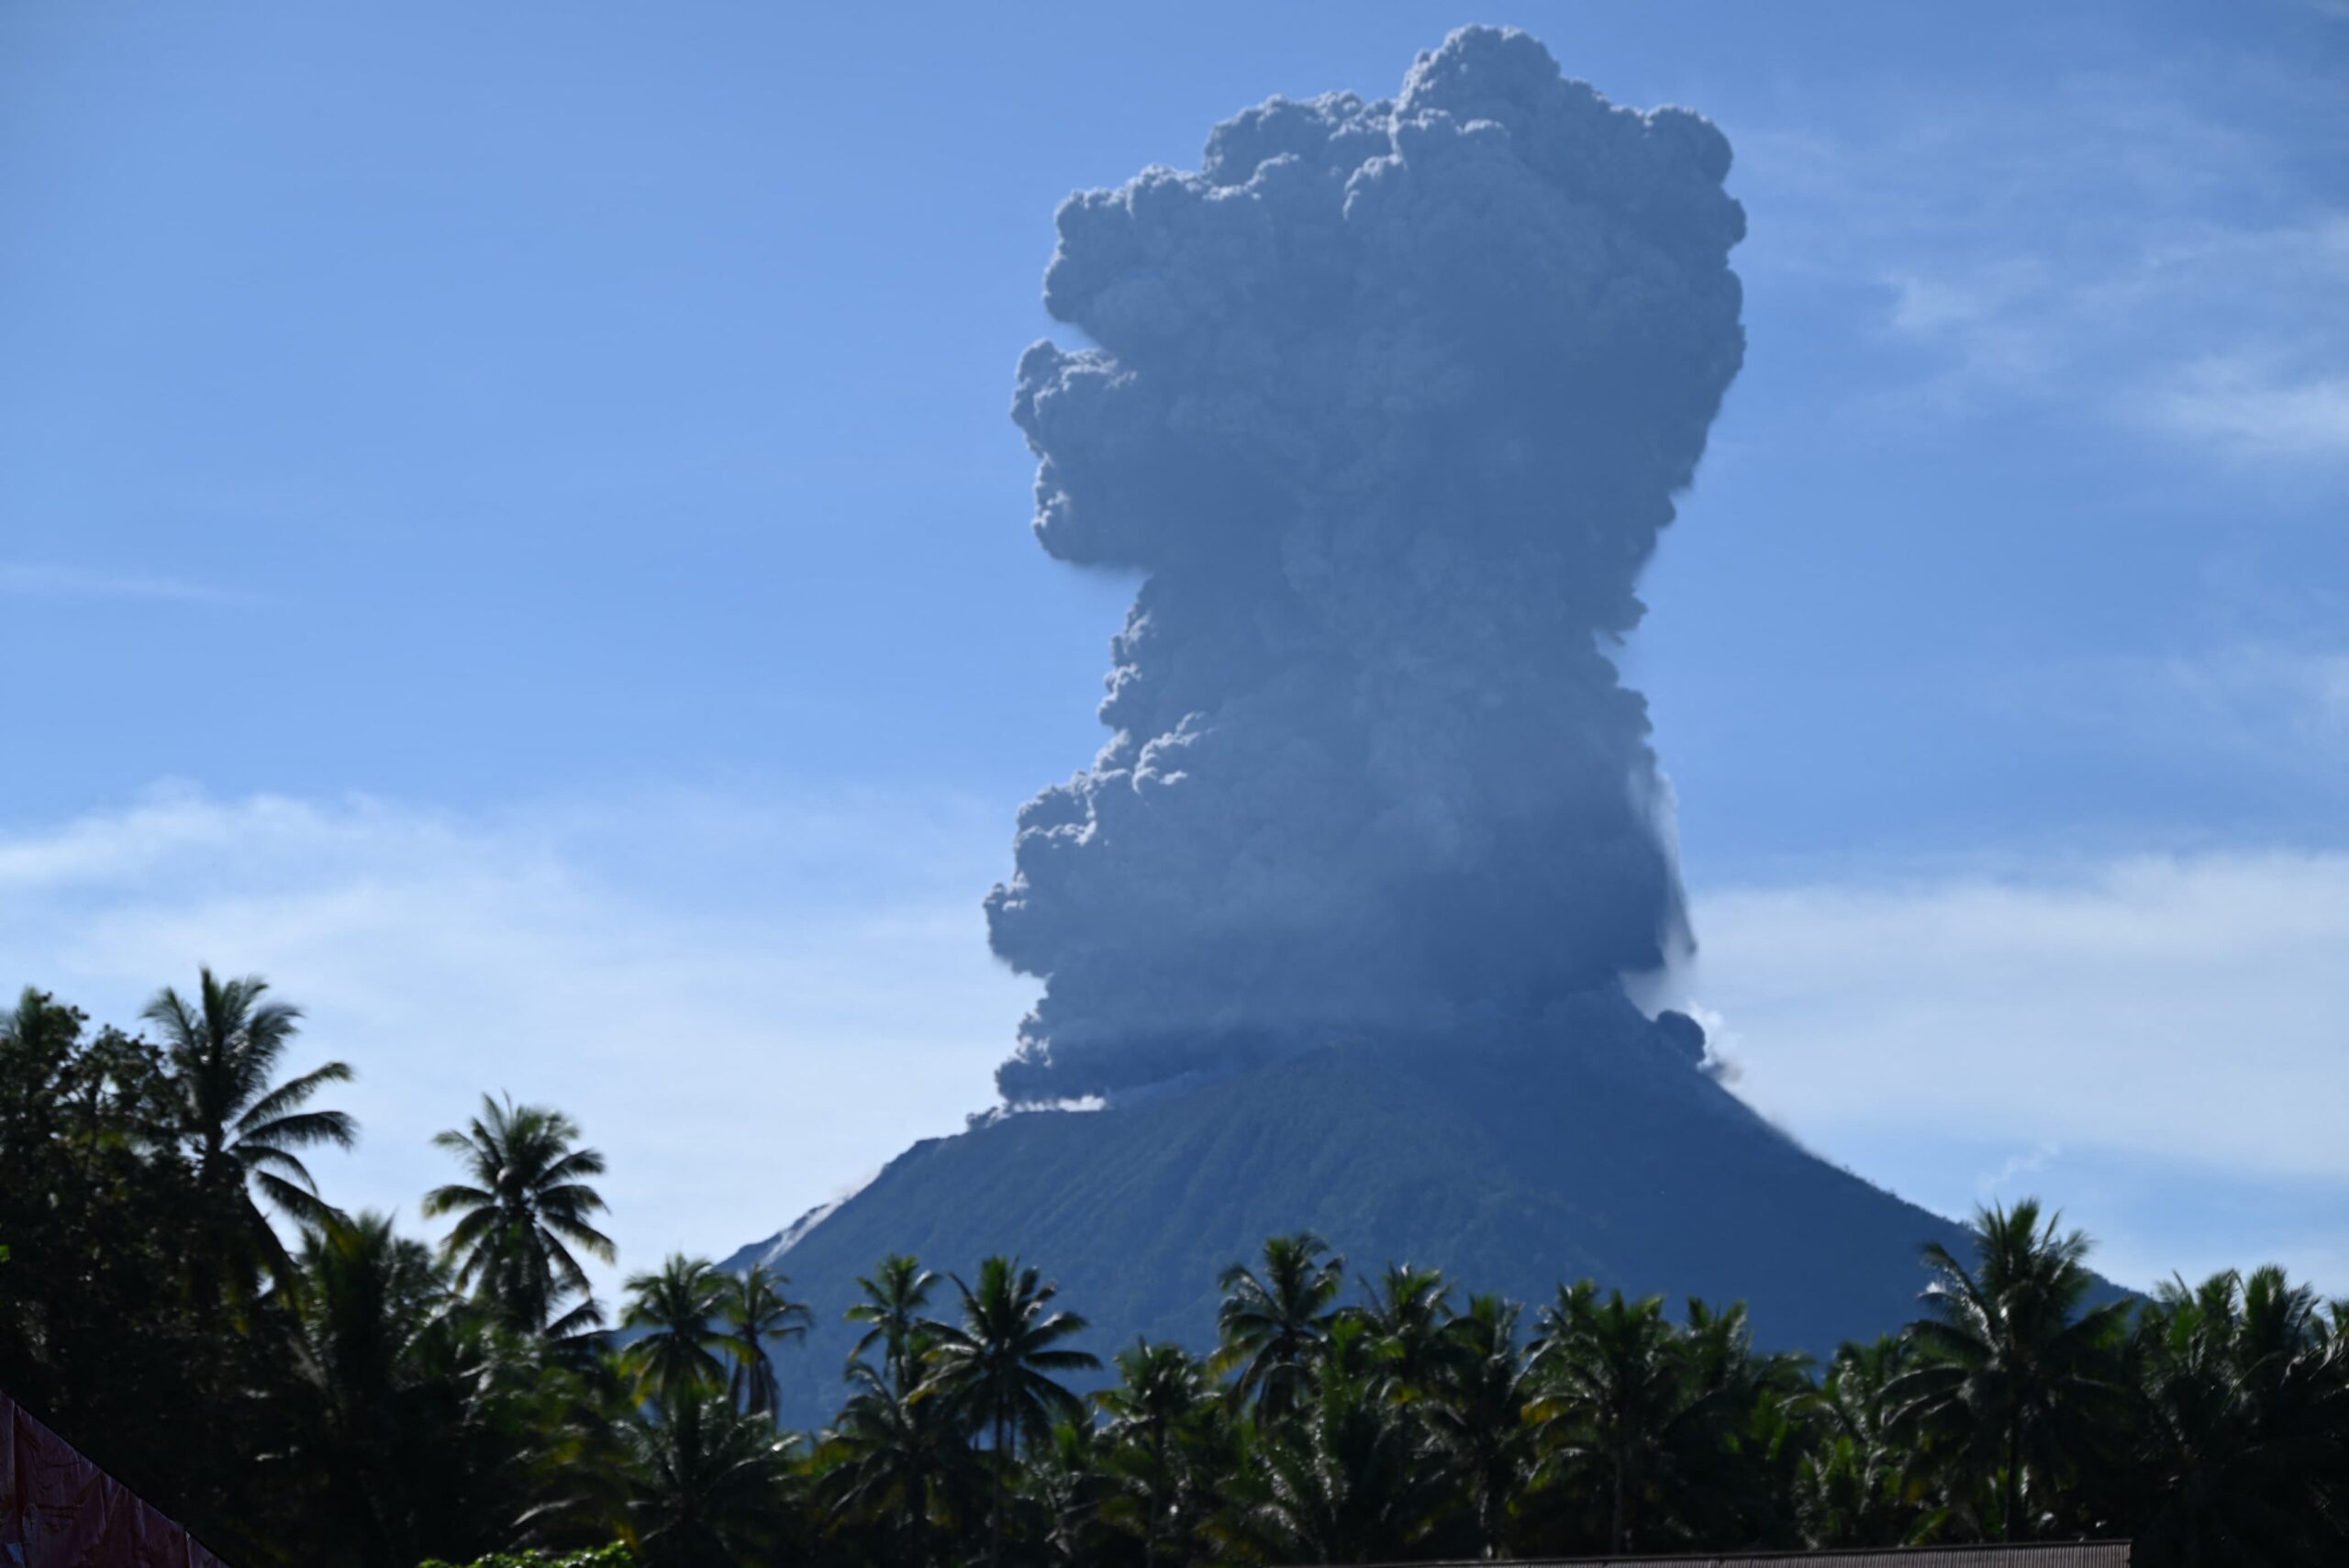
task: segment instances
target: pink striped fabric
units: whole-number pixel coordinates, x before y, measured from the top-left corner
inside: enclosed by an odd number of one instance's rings
[[[0,1568],[226,1568],[219,1560],[173,1522],[141,1500],[4,1395],[0,1393]]]

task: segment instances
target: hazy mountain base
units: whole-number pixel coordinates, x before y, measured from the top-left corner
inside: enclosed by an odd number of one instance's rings
[[[1895,1330],[1917,1315],[1920,1245],[1935,1240],[1965,1255],[1964,1230],[1807,1152],[1697,1068],[1687,1042],[1616,1004],[1542,1035],[1353,1041],[1304,1053],[1174,1095],[1097,1111],[1021,1113],[914,1147],[773,1260],[816,1312],[808,1341],[779,1351],[786,1422],[802,1426],[838,1405],[840,1371],[857,1333],[841,1320],[860,1276],[893,1250],[965,1276],[986,1253],[1016,1253],[1061,1284],[1061,1303],[1092,1319],[1085,1345],[1104,1354],[1141,1335],[1211,1349],[1221,1269],[1254,1258],[1266,1236],[1306,1229],[1328,1238],[1360,1273],[1399,1261],[1441,1267],[1463,1286],[1541,1304],[1560,1282],[1587,1277],[1628,1294],[1748,1301],[1758,1342],[1828,1354],[1842,1341]],[[725,1260],[736,1271],[775,1252],[780,1235]],[[935,1309],[948,1312],[953,1287],[942,1284]]]

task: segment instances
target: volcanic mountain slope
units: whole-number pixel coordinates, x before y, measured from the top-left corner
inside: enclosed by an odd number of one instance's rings
[[[1209,1346],[1222,1268],[1254,1258],[1266,1236],[1306,1229],[1325,1236],[1363,1276],[1397,1261],[1442,1267],[1464,1287],[1542,1304],[1560,1282],[1587,1277],[1628,1294],[1748,1301],[1759,1341],[1825,1353],[1842,1340],[1891,1331],[1916,1314],[1921,1242],[1965,1248],[1962,1229],[1806,1152],[1696,1067],[1694,1032],[1648,1027],[1624,1008],[1555,1039],[1425,1039],[1350,1042],[1293,1057],[1179,1094],[1102,1111],[1022,1113],[915,1146],[837,1210],[729,1258],[729,1270],[770,1257],[816,1312],[809,1341],[777,1353],[790,1423],[813,1425],[839,1404],[841,1369],[856,1332],[841,1319],[860,1276],[893,1250],[966,1277],[986,1253],[1015,1253],[1060,1284],[1062,1303],[1091,1318],[1086,1345],[1103,1356],[1139,1335]],[[942,1281],[935,1308],[950,1312],[954,1290]]]

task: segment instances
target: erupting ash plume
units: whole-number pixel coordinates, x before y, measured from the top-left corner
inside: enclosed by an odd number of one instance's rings
[[[1606,656],[1644,612],[1633,590],[1743,355],[1740,284],[1726,263],[1744,217],[1721,186],[1731,159],[1722,134],[1692,112],[1615,108],[1525,34],[1472,28],[1417,61],[1395,101],[1275,99],[1215,128],[1198,173],[1157,169],[1063,205],[1045,304],[1099,346],[1071,351],[1040,342],[1022,358],[1013,416],[1039,457],[1037,538],[1060,561],[1144,570],[1100,713],[1114,736],[1091,767],[1020,812],[1016,875],[987,900],[995,951],[1047,985],[997,1083],[1015,1104],[1119,1092],[1366,1032],[1555,1024],[1567,1000],[1660,965],[1687,937],[1644,705]]]

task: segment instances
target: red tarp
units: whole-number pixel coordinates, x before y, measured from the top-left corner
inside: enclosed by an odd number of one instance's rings
[[[226,1568],[216,1556],[194,1540],[185,1530],[142,1501],[0,1393],[0,1566],[20,1568]]]

